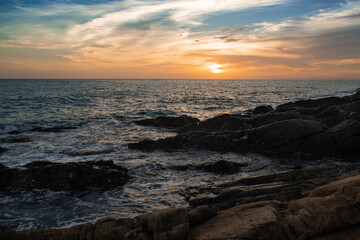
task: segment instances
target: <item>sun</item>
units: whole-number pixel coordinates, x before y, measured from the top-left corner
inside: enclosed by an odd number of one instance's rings
[[[211,72],[216,74],[219,73],[220,73],[224,70],[220,69],[222,66],[223,65],[215,64],[211,64],[213,65],[209,65],[209,70],[210,68]]]

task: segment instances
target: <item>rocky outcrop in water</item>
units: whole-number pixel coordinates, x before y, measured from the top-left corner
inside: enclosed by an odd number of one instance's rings
[[[132,218],[107,217],[99,219],[95,224],[87,223],[67,229],[36,229],[16,232],[5,228],[0,228],[0,239],[7,240],[13,239],[60,240],[80,239],[93,240],[108,239],[162,239],[166,240],[179,239],[190,239],[194,240],[207,239],[305,239],[357,239],[360,229],[360,174],[310,190],[305,188],[306,193],[303,198],[292,200],[276,200],[256,201],[251,203],[236,205],[220,211],[216,205],[202,205],[196,208],[171,208],[158,211],[148,215],[142,215]],[[273,184],[276,184],[276,179],[269,177],[269,181],[274,180]],[[293,177],[297,176],[299,172],[293,172]],[[302,176],[306,175],[307,170],[304,170]]]
[[[113,161],[93,161],[81,162],[59,163],[41,161],[26,164],[21,168],[8,168],[3,165],[0,166],[0,190],[4,190],[8,188],[35,189],[69,190],[84,190],[89,187],[97,187],[106,188],[120,186],[126,183],[129,178],[126,168],[120,166],[113,163]]]
[[[36,127],[28,131],[31,132],[48,132],[57,133],[62,132],[66,130],[70,130],[77,129],[77,127],[75,126],[57,126],[53,127]],[[10,132],[7,134],[19,134],[23,132],[23,131],[22,131],[15,130]]]
[[[152,126],[166,128],[176,128],[184,126],[188,124],[195,123],[199,122],[200,120],[199,119],[184,115],[177,117],[175,117],[161,116],[154,119],[146,119],[134,121],[136,124],[144,126]]]
[[[0,154],[8,150],[7,148],[4,148],[0,146]]]
[[[235,180],[222,183],[192,187],[188,189],[188,193],[187,198],[191,207],[196,207],[202,205],[215,205],[221,209],[226,209],[237,204],[246,204],[255,202],[271,200],[288,201],[305,197],[312,190],[322,185],[328,184],[333,181],[356,175],[360,175],[360,165],[346,165],[344,166],[323,167],[310,169],[289,171],[257,176],[242,178]]]
[[[179,128],[177,136],[156,140],[146,140],[129,144],[130,148],[143,150],[196,148],[224,152],[237,152],[242,153],[249,152],[289,157],[295,156],[310,159],[325,157],[337,157],[355,161],[360,155],[360,109],[360,89],[352,95],[340,98],[335,97],[313,100],[305,100],[284,104],[277,107],[276,111],[271,111],[269,106],[256,108],[253,112],[249,111],[243,114],[226,114],[196,123],[186,125]]]
[[[8,138],[4,138],[0,139],[0,143],[20,143],[29,142],[32,140],[28,137],[6,137]]]
[[[181,165],[170,167],[173,169],[180,170],[184,170],[193,169],[202,170],[207,172],[211,172],[221,174],[233,174],[238,172],[242,169],[240,168],[248,165],[245,163],[240,163],[229,161],[224,160],[220,160],[214,163],[207,163],[195,165],[190,164],[188,165]]]

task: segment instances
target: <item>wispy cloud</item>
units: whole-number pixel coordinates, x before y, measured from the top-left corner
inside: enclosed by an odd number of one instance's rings
[[[231,23],[232,27],[224,25],[209,28],[207,18],[226,13],[246,16],[248,10],[264,9],[273,6],[288,6],[289,0],[178,0],[152,1],[126,0],[88,5],[71,4],[66,1],[51,4],[41,7],[18,6],[17,10],[27,16],[28,22],[12,24],[0,23],[0,32],[7,37],[0,41],[0,48],[57,49],[55,56],[64,60],[64,66],[71,66],[72,70],[84,73],[86,69],[103,70],[116,75],[116,69],[136,75],[140,69],[155,75],[160,72],[175,74],[182,73],[187,76],[208,76],[209,66],[222,65],[222,75],[231,78],[241,78],[245,76],[261,78],[270,74],[307,75],[318,74],[330,65],[345,71],[355,70],[359,66],[360,51],[358,41],[360,37],[360,1],[350,1],[338,4],[336,8],[322,9],[276,20],[258,22],[254,20],[251,24],[243,24],[240,20],[237,24]]]

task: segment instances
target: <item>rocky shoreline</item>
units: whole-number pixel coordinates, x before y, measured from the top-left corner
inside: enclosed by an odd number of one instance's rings
[[[305,100],[279,105],[275,110],[270,106],[261,106],[241,114],[226,114],[205,120],[187,124],[178,127],[176,136],[157,140],[143,140],[139,142],[129,144],[130,148],[148,151],[158,149],[166,150],[181,149],[202,149],[220,152],[236,152],[241,153],[252,152],[269,156],[292,157],[298,157],[302,159],[317,159],[323,157],[334,157],[357,161],[360,155],[360,108],[360,89],[352,95],[343,97],[334,97],[312,100]],[[147,119],[147,124],[159,127],[169,127],[163,118],[161,126],[157,118],[152,121]],[[169,122],[175,119],[169,118]]]
[[[32,239],[37,240],[54,239],[59,240],[82,239],[90,240],[101,239],[166,239],[170,240],[175,239],[290,239],[356,239],[360,231],[360,166],[352,165],[350,166],[293,171],[256,177],[240,179],[234,182],[224,184],[215,187],[231,191],[234,185],[243,184],[252,189],[236,190],[237,201],[224,205],[222,201],[234,200],[230,195],[228,200],[221,194],[220,202],[196,202],[197,207],[164,209],[148,215],[140,215],[134,218],[128,218],[108,217],[99,219],[96,223],[81,224],[68,229],[39,229],[20,231],[14,231],[4,228],[0,228],[0,239],[6,240],[15,239]],[[287,186],[286,190],[280,188],[282,184]],[[290,193],[292,188],[296,193]],[[301,181],[306,175],[307,179]],[[321,173],[318,178],[316,173]],[[337,181],[331,182],[336,179],[342,179]],[[282,183],[281,179],[288,182]]]
[[[75,191],[84,190],[91,187],[111,188],[125,184],[129,178],[128,171],[127,169],[113,163],[113,161],[93,161],[81,162],[57,163],[41,161],[36,162],[32,162],[19,168],[9,168],[1,164],[0,165],[0,191],[5,191],[8,189],[16,188],[27,189],[50,189],[56,191],[68,190]]]
[[[168,128],[177,132],[177,136],[156,140],[145,140],[129,144],[130,148],[144,151],[186,149],[203,149],[220,152],[254,153],[290,159],[295,158],[308,161],[324,158],[335,158],[343,160],[344,165],[307,169],[301,169],[264,175],[247,177],[211,185],[195,186],[186,190],[185,199],[190,203],[188,208],[171,208],[131,218],[108,217],[99,219],[96,223],[83,224],[67,229],[38,229],[18,231],[0,227],[0,239],[8,240],[13,239],[152,239],[327,239],[357,239],[360,233],[360,166],[358,161],[360,156],[360,88],[353,95],[300,101],[279,105],[275,110],[270,106],[264,105],[240,114],[226,114],[202,121],[188,116],[172,117],[161,117],[136,121],[138,125]],[[109,188],[125,184],[129,178],[126,168],[116,165],[111,161],[93,161],[80,163],[68,163],[34,162],[15,169],[8,168],[0,164],[0,190],[5,191],[10,188],[48,188],[54,190],[69,190],[80,191],[90,187]],[[213,172],[219,174],[230,174],[241,171],[242,164],[222,160],[215,163],[174,166],[177,170],[193,169]],[[0,147],[0,153],[7,150]]]

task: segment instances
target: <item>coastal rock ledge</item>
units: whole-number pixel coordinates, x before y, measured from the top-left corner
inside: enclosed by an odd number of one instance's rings
[[[133,218],[108,217],[99,219],[95,224],[89,223],[80,225],[67,229],[39,229],[20,231],[14,231],[4,228],[0,228],[0,239],[5,240],[17,239],[42,240],[62,240],[79,239],[90,240],[141,239],[175,240],[188,239],[196,240],[207,239],[311,239],[317,240],[328,239],[357,239],[360,234],[360,175],[356,175],[315,188],[303,198],[289,201],[283,201],[273,200],[237,205],[225,210],[220,210],[214,205],[202,205],[196,208],[171,208],[158,211],[148,215],[141,215]]]
[[[158,149],[166,150],[181,149],[202,149],[223,152],[236,152],[241,153],[252,152],[270,156],[291,157],[299,157],[305,159],[316,159],[324,157],[335,157],[347,160],[357,160],[360,156],[360,88],[353,95],[342,97],[333,97],[311,100],[304,100],[278,105],[275,111],[269,106],[259,106],[253,110],[249,110],[241,114],[226,114],[198,122],[192,123],[179,127],[177,136],[154,140],[143,140],[139,142],[130,143],[128,146],[133,149],[146,150],[146,151]]]
[[[126,183],[129,178],[127,169],[113,163],[113,161],[94,161],[80,162],[58,163],[43,161],[35,161],[22,166],[22,168],[8,168],[0,163],[0,192],[10,188],[33,189],[51,189],[56,191],[67,190],[84,190],[89,187],[97,187],[106,188],[120,186]]]

